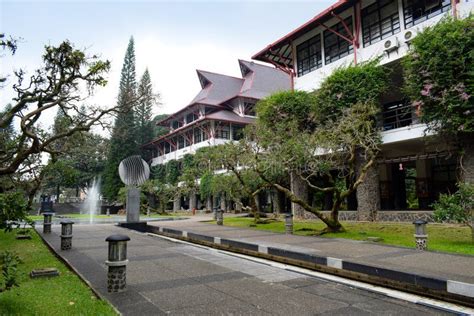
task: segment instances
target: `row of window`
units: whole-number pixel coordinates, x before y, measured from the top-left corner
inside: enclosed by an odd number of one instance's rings
[[[297,56],[297,72],[298,76],[302,76],[323,66],[322,59],[322,46],[324,46],[324,58],[325,64],[331,63],[352,53],[353,47],[351,43],[339,35],[349,38],[350,37],[343,23],[339,22],[328,30],[311,38],[297,46],[296,50]],[[397,0],[380,0],[361,10],[362,22],[362,37],[364,47],[371,45],[395,34],[400,32],[400,18]],[[448,11],[451,7],[451,0],[403,0],[403,8],[405,28],[409,28],[444,12]],[[352,15],[343,21],[351,31],[353,28]]]
[[[190,133],[186,134],[186,136],[182,135],[177,136],[171,141],[177,145],[173,146],[167,142],[163,142],[163,149],[165,155],[176,150],[184,148],[190,146],[192,139],[194,144],[199,143],[205,141],[209,139],[209,135],[205,130],[210,127],[206,124],[201,128],[196,128]],[[216,133],[215,138],[220,139],[231,139],[230,128],[231,128],[228,124],[226,125],[218,126],[216,129]],[[244,126],[236,125],[232,125],[232,140],[240,140],[243,135],[243,130]]]

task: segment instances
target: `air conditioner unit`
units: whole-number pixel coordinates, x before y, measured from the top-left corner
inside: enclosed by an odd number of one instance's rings
[[[405,43],[410,42],[411,42],[413,38],[417,35],[417,31],[415,29],[411,29],[406,31],[405,31],[403,35],[403,39]]]
[[[389,52],[390,52],[399,48],[399,43],[397,38],[395,37],[390,39],[389,39],[384,42],[384,51]]]

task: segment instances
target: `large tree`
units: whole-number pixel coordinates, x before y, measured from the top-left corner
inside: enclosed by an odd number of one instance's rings
[[[463,181],[474,183],[474,59],[474,15],[462,19],[447,18],[434,26],[425,29],[414,38],[410,52],[403,62],[405,73],[405,90],[422,121],[427,124],[429,130],[433,131],[451,143],[457,143],[460,147],[460,165]]]
[[[119,188],[123,185],[118,174],[118,167],[121,161],[125,158],[139,153],[136,134],[136,124],[134,112],[138,100],[135,67],[135,59],[134,40],[132,36],[129,41],[124,60],[122,70],[117,104],[121,111],[116,118],[110,141],[110,146],[106,165],[104,173],[102,191],[105,197],[110,200],[116,199]]]
[[[94,125],[105,124],[104,120],[108,115],[117,111],[116,107],[103,108],[94,106],[82,108],[77,104],[83,101],[86,95],[90,95],[97,86],[104,86],[107,82],[104,76],[110,68],[110,63],[99,59],[95,56],[88,57],[84,51],[77,50],[70,42],[66,41],[57,46],[47,45],[43,57],[43,66],[29,75],[21,69],[14,73],[17,82],[13,86],[15,96],[0,118],[0,129],[8,129],[14,121],[18,121],[19,129],[14,138],[8,145],[7,150],[0,151],[0,176],[13,174],[19,170],[23,164],[28,165],[28,159],[32,156],[42,153],[56,154],[56,143],[66,138],[72,137],[80,132],[87,131]],[[60,133],[50,134],[40,125],[40,118],[59,108],[70,118],[70,124]],[[2,48],[11,48],[11,42],[5,41],[3,35],[0,42]],[[22,172],[30,172],[31,170],[23,168]]]
[[[159,94],[154,94],[150,75],[148,69],[146,69],[139,83],[138,90],[138,94],[140,98],[136,107],[135,113],[138,145],[141,146],[149,142],[155,137],[154,132],[154,128],[152,118],[153,108],[157,103],[159,98]],[[140,151],[143,158],[147,161],[150,157],[150,151],[142,148]]]

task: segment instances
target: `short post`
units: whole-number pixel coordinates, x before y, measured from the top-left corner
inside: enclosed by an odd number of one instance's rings
[[[51,233],[52,219],[52,217],[54,213],[48,212],[44,212],[46,213],[43,213],[44,218],[43,223],[43,232],[44,234],[48,234]]]
[[[128,262],[127,255],[127,242],[131,239],[127,236],[118,234],[116,235],[112,235],[106,238],[106,241],[109,242],[108,251],[108,260],[105,262],[108,267],[108,292],[123,292],[126,288],[126,267]]]
[[[223,215],[224,211],[220,209],[219,211],[219,208],[216,212],[216,217],[217,225],[223,225]]]
[[[290,214],[285,214],[285,233],[288,234],[293,234],[293,216],[290,212]]]
[[[109,216],[110,216],[110,208],[107,208],[106,211],[106,215]]]
[[[70,250],[72,247],[72,239],[73,235],[72,234],[72,230],[74,222],[73,222],[69,220],[64,220],[66,221],[61,221],[61,226],[62,224],[61,231],[61,250]]]
[[[415,225],[415,231],[414,238],[415,236],[416,248],[418,250],[423,250],[423,251],[427,249],[427,241],[428,237],[427,233],[426,228],[427,221],[423,220],[417,220],[412,223]]]

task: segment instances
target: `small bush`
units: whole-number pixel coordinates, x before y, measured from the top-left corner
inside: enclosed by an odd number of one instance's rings
[[[0,280],[0,292],[10,290],[13,286],[18,286],[17,275],[17,267],[21,262],[21,260],[17,254],[8,251],[4,251],[0,256],[0,261],[2,273],[2,280]]]

